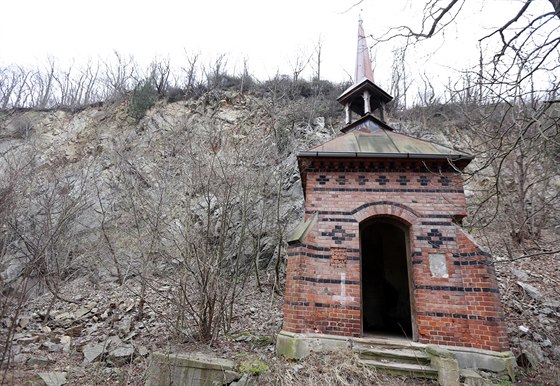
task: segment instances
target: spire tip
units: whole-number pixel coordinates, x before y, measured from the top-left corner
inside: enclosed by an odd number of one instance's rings
[[[367,44],[365,32],[364,33],[361,16],[359,20],[358,37],[357,58],[356,63],[355,78],[355,82],[358,83],[364,78],[366,78],[373,82],[373,76],[372,65]]]

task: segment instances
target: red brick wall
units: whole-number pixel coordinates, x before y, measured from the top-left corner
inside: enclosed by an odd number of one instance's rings
[[[408,226],[412,270],[413,302],[416,312],[415,320],[419,342],[480,348],[497,351],[509,350],[495,274],[488,255],[481,251],[454,221],[467,215],[462,178],[444,161],[329,159],[299,159],[305,187],[305,217],[318,213],[318,219],[304,241],[289,248],[283,330],[300,333],[312,332],[350,336],[360,336],[362,332],[361,305],[360,223],[375,216],[393,217]],[[429,254],[445,255],[448,277],[434,277],[429,266]]]

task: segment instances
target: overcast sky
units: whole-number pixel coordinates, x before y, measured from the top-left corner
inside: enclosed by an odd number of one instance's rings
[[[323,43],[322,77],[335,81],[346,80],[354,70],[358,18],[361,13],[366,33],[373,34],[401,24],[420,25],[419,11],[423,2],[418,0],[365,0],[363,4],[352,8],[356,0],[282,0],[278,1],[232,0],[173,1],[101,0],[90,2],[75,0],[1,0],[2,19],[0,23],[0,65],[6,65],[14,63],[32,65],[43,61],[49,55],[62,64],[74,58],[77,62],[92,59],[109,57],[114,50],[127,54],[133,54],[139,63],[147,64],[155,57],[169,57],[176,66],[185,58],[184,51],[201,53],[209,60],[222,52],[227,54],[229,64],[240,69],[243,57],[248,58],[249,71],[264,80],[278,73],[288,73],[297,56],[311,53],[316,42],[321,39]],[[447,30],[445,45],[435,41],[422,46],[409,59],[419,73],[426,71],[436,75],[449,76],[448,68],[463,68],[477,62],[477,40],[484,28],[495,27],[515,13],[519,6],[519,0],[476,0],[467,2],[467,7],[456,25]],[[376,81],[383,86],[389,82],[392,60],[391,47],[387,45],[373,51]],[[547,7],[548,0],[535,0],[543,6]]]

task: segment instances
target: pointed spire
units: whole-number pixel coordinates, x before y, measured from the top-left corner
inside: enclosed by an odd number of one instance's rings
[[[362,81],[364,77],[373,82],[374,81],[371,61],[365,33],[362,25],[362,21],[360,16],[359,23],[358,34],[357,57],[355,73],[355,83]]]
[[[357,128],[371,130],[363,125],[362,119],[375,120],[375,127],[381,127],[386,130],[393,130],[384,123],[385,119],[384,106],[393,99],[389,94],[374,83],[372,65],[361,18],[359,20],[357,58],[355,76],[355,82],[336,99],[345,107],[346,118],[345,120],[347,125],[342,129],[343,133]],[[353,122],[352,113],[356,114],[361,118],[357,121],[358,127]]]

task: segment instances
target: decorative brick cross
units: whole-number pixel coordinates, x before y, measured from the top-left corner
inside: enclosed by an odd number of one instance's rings
[[[399,176],[399,177],[396,181],[402,186],[406,186],[407,184],[410,180],[405,176]]]
[[[389,182],[389,180],[386,176],[382,175],[378,178],[374,180],[380,184],[378,185],[386,185],[387,182]]]
[[[443,186],[449,186],[450,181],[449,177],[445,176],[441,176],[438,181]]]
[[[420,176],[418,180],[417,180],[420,184],[422,186],[427,186],[429,184],[430,180],[431,179],[427,176]]]
[[[322,232],[321,235],[331,237],[335,242],[335,244],[342,244],[342,241],[345,241],[350,240],[355,237],[356,237],[356,233],[349,233],[345,230],[339,225],[335,225],[334,230],[333,228],[331,232]]]
[[[444,241],[452,241],[456,240],[452,237],[444,237],[441,232],[440,233],[438,229],[431,229],[427,234],[427,236],[417,236],[417,240],[427,240],[430,245],[434,248],[440,248],[443,244]]]

